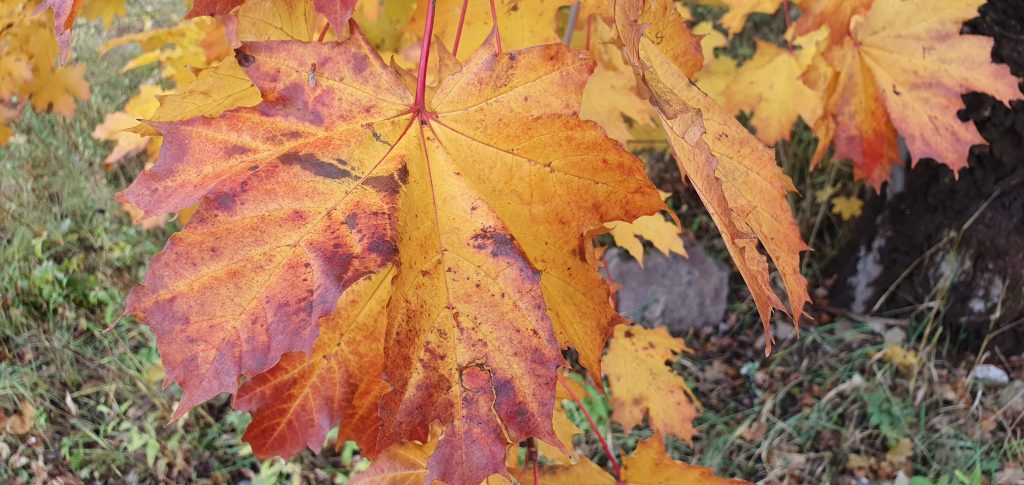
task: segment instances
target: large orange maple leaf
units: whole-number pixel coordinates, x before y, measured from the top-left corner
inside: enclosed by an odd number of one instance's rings
[[[393,264],[395,269],[387,311],[383,372],[391,388],[380,403],[381,427],[376,449],[409,439],[425,441],[431,422],[440,423],[443,434],[429,462],[429,479],[473,484],[493,473],[504,473],[505,448],[530,436],[558,443],[551,424],[560,347],[576,347],[582,362],[596,374],[603,345],[620,317],[608,303],[608,290],[598,273],[589,237],[611,220],[630,220],[665,208],[639,161],[606,136],[596,124],[577,119],[584,85],[595,64],[588,54],[557,44],[498,55],[488,42],[462,66],[454,65],[425,100],[410,93],[400,74],[385,63],[353,24],[349,41],[328,44],[276,41],[245,43],[238,57],[264,98],[260,106],[229,111],[220,117],[152,124],[166,137],[158,163],[118,197],[139,207],[147,217],[182,209],[202,199],[196,214],[153,260],[145,281],[128,298],[127,311],[153,327],[170,381],[179,382],[185,393],[176,415],[221,392],[235,392],[239,379],[268,371],[288,352],[309,352],[317,338],[320,319],[332,314],[340,296],[356,282]],[[248,391],[242,405],[260,407]],[[314,443],[312,435],[294,443]]]
[[[856,178],[865,180],[877,190],[889,178],[892,166],[901,163],[895,130],[903,137],[913,159],[932,158],[950,167],[954,173],[967,166],[967,156],[971,145],[985,143],[973,124],[960,121],[955,114],[963,105],[960,95],[971,91],[986,92],[1005,102],[1022,97],[1017,81],[1006,66],[990,62],[993,39],[981,36],[959,34],[963,22],[976,15],[983,0],[956,1],[906,0],[874,0],[866,14],[849,17],[850,36],[825,56],[838,71],[832,107],[836,136],[836,156],[853,158]],[[823,143],[828,142],[826,130],[818,130]],[[837,15],[849,13],[836,8]]]

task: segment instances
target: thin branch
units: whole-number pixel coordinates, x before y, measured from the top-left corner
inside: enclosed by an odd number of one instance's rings
[[[572,400],[576,403],[579,408],[597,437],[613,468],[617,479],[621,476],[620,466],[616,458],[604,437],[598,428],[579,398],[575,394],[569,386],[564,382],[564,378],[559,375],[558,381],[567,392]]]
[[[469,0],[463,0],[462,6],[455,39],[452,51],[452,56],[457,57],[458,50],[463,30],[464,23]]]
[[[416,95],[415,101],[413,106],[415,110],[423,110],[425,103],[425,93],[427,70],[435,14],[436,0],[429,0],[427,3],[427,16],[423,34],[417,80]]]
[[[497,16],[495,4],[494,0],[490,0],[490,4],[491,14],[494,32],[495,33],[496,51],[497,54],[501,54],[503,52],[501,43],[501,39]]]
[[[317,41],[318,43],[322,43],[331,25],[329,21],[327,22],[326,22],[322,29],[320,33]]]

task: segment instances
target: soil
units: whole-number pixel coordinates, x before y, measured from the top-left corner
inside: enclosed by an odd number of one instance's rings
[[[964,95],[965,109],[958,113],[963,121],[973,121],[988,144],[972,147],[968,168],[961,171],[957,180],[950,169],[932,160],[923,160],[894,178],[882,195],[869,199],[853,240],[837,252],[848,256],[831,267],[837,277],[830,293],[831,305],[853,309],[855,313],[878,313],[886,316],[907,317],[938,310],[944,313],[943,321],[961,349],[977,349],[983,338],[993,330],[1002,329],[1000,336],[991,343],[1005,353],[1024,352],[1024,101],[1013,101],[1009,107],[982,92]],[[1008,64],[1013,74],[1024,78],[1024,0],[992,0],[980,8],[980,16],[966,23],[962,32],[991,36],[995,38],[992,60]],[[886,295],[876,310],[876,302]]]

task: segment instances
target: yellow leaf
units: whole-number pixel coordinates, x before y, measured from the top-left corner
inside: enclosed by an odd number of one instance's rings
[[[916,352],[905,348],[897,344],[892,344],[883,349],[877,357],[883,361],[895,365],[902,373],[907,374],[912,373],[919,363],[919,359]]]
[[[348,483],[352,485],[416,485],[424,483],[427,473],[427,460],[436,448],[439,430],[435,428],[431,432],[428,440],[424,443],[417,441],[406,441],[391,446],[374,458],[369,468],[355,475]]]
[[[776,12],[784,0],[723,0],[721,1],[730,8],[723,16],[720,22],[726,29],[730,35],[740,32],[744,27],[748,16],[753,13],[759,13],[770,14]]]
[[[728,43],[727,37],[715,28],[713,23],[709,21],[703,21],[693,26],[691,30],[693,34],[702,36],[700,42],[704,60],[703,62],[705,67],[710,63],[715,60],[715,49],[727,47]]]
[[[592,26],[592,51],[597,62],[597,67],[586,85],[580,117],[598,122],[609,136],[626,145],[635,138],[635,134],[645,128],[655,127],[657,123],[656,112],[645,96],[641,96],[638,91],[637,80],[630,66],[625,63],[621,50],[615,43],[615,32],[603,22],[595,22]]]
[[[101,54],[120,46],[136,42],[142,49],[143,53],[128,62],[123,69],[128,70],[158,62],[163,68],[164,76],[173,79],[178,87],[182,87],[196,79],[192,69],[200,69],[212,66],[233,53],[227,40],[224,24],[218,19],[211,17],[196,17],[169,28],[155,29],[123,36],[108,41],[101,49]]]
[[[710,469],[691,465],[671,459],[667,454],[665,450],[662,436],[656,432],[653,436],[639,443],[633,454],[622,458],[622,479],[626,484],[640,485],[671,484],[676,485],[710,485],[743,484],[750,483],[741,480],[717,478]]]
[[[705,64],[701,71],[697,74],[695,82],[700,89],[713,99],[717,103],[722,105],[725,101],[724,92],[735,76],[737,69],[737,65],[735,60],[728,56],[715,58],[710,62]]]
[[[537,476],[537,483],[544,484],[568,484],[591,485],[614,485],[616,482],[613,476],[586,457],[582,457],[578,463],[567,465],[539,465]],[[532,466],[510,469],[510,472],[520,485],[535,483]]]
[[[89,83],[84,79],[85,65],[66,65],[54,69],[47,75],[34,77],[32,89],[31,101],[34,109],[41,112],[51,110],[66,117],[72,117],[76,110],[76,100],[84,100],[89,98]]]
[[[832,199],[832,213],[842,216],[840,217],[845,221],[857,217],[861,214],[863,206],[863,201],[857,197],[837,196]]]
[[[109,28],[113,21],[114,17],[122,16],[126,13],[125,0],[85,0],[80,15],[86,19],[93,20],[100,20],[104,28]]]
[[[828,28],[823,28],[793,41],[797,49],[793,52],[765,41],[758,41],[755,56],[742,65],[724,91],[724,108],[736,114],[741,111],[754,112],[749,121],[756,130],[757,137],[766,144],[773,145],[780,140],[789,140],[792,127],[799,116],[809,125],[815,124],[822,113],[822,102],[820,94],[804,83],[801,78],[813,59],[823,47],[828,37]]]
[[[239,41],[285,40],[315,41],[328,20],[315,10],[313,0],[247,0],[236,11],[238,22],[237,36]]]
[[[573,0],[494,0],[502,50],[507,52],[533,46],[560,42],[561,38],[556,31],[556,15],[559,8],[573,4]],[[456,57],[462,62],[487,39],[494,27],[490,13],[490,0],[469,0]],[[447,46],[454,49],[462,7],[462,1],[437,2],[433,32]],[[423,31],[426,18],[426,0],[419,0],[415,15],[405,30],[418,35]]]
[[[573,451],[573,436],[583,432],[568,418],[564,409],[560,404],[561,400],[558,400],[555,405],[553,423],[553,427],[558,440],[562,447],[571,452]],[[538,453],[549,461],[556,463],[563,463],[567,461],[576,462],[576,456],[570,455],[566,461],[566,455],[557,447],[540,440],[536,440],[536,444]]]
[[[692,353],[683,340],[671,336],[664,327],[649,329],[636,325],[619,325],[616,329],[604,360],[604,367],[611,393],[611,402],[614,409],[613,418],[628,431],[641,424],[646,416],[655,433],[672,434],[690,443],[696,431],[693,426],[700,404],[681,376],[675,373],[667,362],[673,362],[677,354],[683,352]]]
[[[259,91],[251,82],[234,57],[229,57],[214,67],[201,70],[192,83],[174,93],[161,97],[159,101],[160,105],[147,119],[154,121],[169,121],[182,120],[200,116],[217,116],[228,110],[240,107],[249,107],[258,105],[262,99]]]
[[[361,0],[357,3],[354,17],[363,33],[380,51],[398,51],[402,45],[402,39],[407,37],[411,39],[415,35],[402,29],[411,21],[417,9],[417,0]]]
[[[93,139],[116,141],[113,151],[103,161],[104,169],[110,170],[123,159],[147,149],[152,144],[157,144],[149,152],[156,153],[160,142],[148,136],[143,136],[128,130],[139,125],[139,119],[148,119],[157,109],[159,105],[156,96],[165,92],[157,86],[143,85],[138,93],[127,102],[123,111],[108,114],[103,123],[97,126],[92,133]]]
[[[674,253],[686,256],[686,252],[681,236],[682,230],[674,220],[669,220],[660,214],[654,214],[640,217],[631,223],[622,221],[615,221],[605,224],[615,241],[616,245],[626,250],[642,267],[643,261],[644,249],[641,238],[651,242],[653,246],[667,256]]]

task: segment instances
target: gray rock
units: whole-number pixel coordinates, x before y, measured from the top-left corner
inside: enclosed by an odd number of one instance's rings
[[[680,335],[690,328],[719,324],[723,319],[727,303],[729,270],[726,265],[709,257],[700,244],[687,238],[685,244],[689,259],[675,254],[667,256],[656,250],[648,250],[644,256],[643,268],[623,250],[612,248],[607,255],[608,269],[614,281],[622,285],[618,293],[618,309],[623,315],[647,326],[666,326],[671,334]]]
[[[998,384],[1003,385],[1009,383],[1009,377],[1005,370],[990,364],[981,364],[975,368],[974,375],[977,380],[984,383],[993,384]]]

